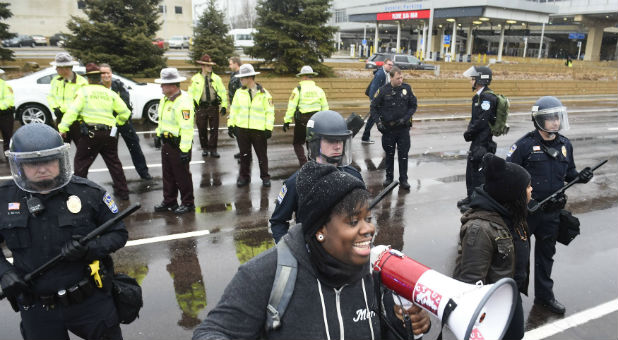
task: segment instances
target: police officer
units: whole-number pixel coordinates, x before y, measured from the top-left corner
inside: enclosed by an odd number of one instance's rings
[[[116,132],[117,126],[124,125],[130,116],[130,112],[122,99],[114,92],[102,85],[100,68],[95,63],[87,63],[86,68],[86,74],[89,84],[79,89],[73,102],[57,127],[64,139],[73,123],[79,120],[83,120],[82,130],[84,134],[77,144],[77,148],[74,162],[76,176],[87,178],[89,168],[100,153],[105,163],[113,180],[114,195],[123,200],[129,200],[129,193],[122,165],[118,157],[118,140]]]
[[[72,71],[73,66],[78,65],[68,53],[64,52],[60,52],[56,56],[54,61],[49,64],[55,66],[58,76],[53,78],[50,85],[50,92],[47,98],[49,106],[56,117],[56,123],[52,120],[51,116],[46,117],[46,123],[55,128],[59,125],[65,113],[67,112],[75,97],[78,89],[88,84],[88,81],[83,77]],[[66,134],[65,141],[69,142],[72,140],[76,145],[81,135],[79,122],[75,121],[70,127],[69,132]]]
[[[378,89],[371,103],[370,113],[376,123],[378,129],[382,134],[382,146],[386,154],[386,177],[383,183],[384,187],[392,183],[394,174],[394,162],[395,150],[397,150],[398,158],[400,187],[405,190],[410,190],[410,185],[407,180],[408,160],[408,154],[410,147],[410,137],[411,119],[417,108],[417,100],[411,88],[408,84],[403,83],[403,75],[399,67],[393,66],[390,72],[390,82],[386,85]]]
[[[255,72],[252,64],[243,64],[236,77],[240,78],[243,87],[236,91],[230,110],[230,114],[227,121],[228,133],[231,138],[237,138],[241,154],[239,175],[237,181],[237,186],[242,187],[250,184],[251,170],[251,146],[255,151],[258,159],[261,179],[264,187],[270,187],[271,183],[268,171],[267,140],[271,137],[274,123],[274,107],[270,93],[259,84],[255,82],[255,76],[261,72]]]
[[[115,305],[110,293],[111,287],[109,280],[113,263],[110,254],[124,246],[128,238],[128,233],[122,221],[113,225],[98,237],[84,245],[77,242],[78,238],[87,234],[114,216],[119,211],[111,195],[98,185],[84,178],[73,176],[69,156],[69,144],[64,144],[62,138],[52,127],[42,124],[29,124],[18,129],[12,139],[8,156],[13,179],[0,184],[0,242],[4,241],[13,256],[13,265],[0,253],[0,282],[3,292],[21,313],[21,328],[24,339],[69,339],[68,330],[83,339],[122,339]],[[65,257],[58,264],[30,282],[24,282],[24,276],[59,254]],[[102,286],[97,285],[92,276],[86,274],[88,266],[96,260],[108,269],[108,275],[103,275]]]
[[[213,62],[208,54],[204,54],[201,59],[195,62],[201,65],[202,71],[194,75],[191,79],[191,84],[188,90],[195,104],[195,121],[198,131],[200,144],[202,149],[202,156],[205,157],[209,155],[214,158],[221,157],[217,151],[219,120],[219,112],[222,116],[226,115],[228,103],[227,92],[220,77],[213,72],[213,66],[217,64]]]
[[[340,170],[345,171],[363,181],[361,174],[354,168],[349,165],[352,159],[351,144],[353,136],[344,119],[338,112],[328,110],[315,113],[308,122],[306,130],[306,142],[309,160],[324,164],[332,164],[338,166]],[[270,225],[274,240],[278,242],[287,232],[289,228],[289,222],[298,209],[298,195],[296,187],[296,180],[299,169],[285,181],[277,197],[275,209],[270,220]],[[302,223],[296,215],[296,223]]]
[[[394,64],[393,60],[386,58],[383,63],[383,67],[379,69],[374,72],[374,76],[366,92],[370,100],[370,101],[374,98],[375,94],[380,87],[387,85],[390,81],[390,72]],[[365,129],[362,136],[361,141],[364,144],[372,144],[375,142],[370,139],[370,132],[375,122],[374,121],[371,115],[370,115],[366,122]]]
[[[566,109],[557,98],[550,96],[540,97],[532,108],[532,120],[536,129],[517,141],[509,150],[506,160],[522,166],[531,174],[532,198],[538,201],[543,200],[569,182],[579,177],[581,183],[587,183],[593,178],[593,171],[588,167],[578,173],[575,166],[572,145],[568,138],[558,133],[569,129],[568,115]],[[565,307],[554,297],[551,275],[560,220],[559,215],[566,202],[566,196],[562,195],[551,200],[543,208],[528,216],[528,224],[530,232],[535,235],[535,298],[534,303],[540,305],[557,314],[565,314]]]
[[[177,215],[195,211],[192,175],[189,167],[194,131],[194,103],[190,96],[180,90],[180,82],[187,79],[180,76],[177,68],[165,68],[161,70],[160,77],[154,81],[160,84],[164,95],[159,104],[159,123],[156,130],[155,147],[161,149],[163,185],[163,201],[154,207],[155,212],[174,211]],[[181,206],[177,202],[178,192],[181,197]]]
[[[0,130],[2,134],[3,142],[3,150],[5,151],[9,149],[9,143],[11,138],[13,134],[14,126],[14,96],[12,88],[3,80],[5,79],[0,78]],[[0,68],[0,75],[4,75],[5,71]]]
[[[152,176],[149,174],[149,170],[142,150],[140,145],[139,138],[134,127],[133,126],[130,117],[125,124],[118,127],[118,131],[124,140],[130,153],[131,158],[136,170],[141,178],[145,180],[151,180]],[[110,65],[103,62],[100,66],[102,84],[109,89],[117,93],[125,103],[130,112],[132,112],[132,107],[130,101],[130,95],[121,79],[112,79],[112,69]]]
[[[293,118],[295,123],[294,131],[293,144],[294,150],[301,166],[307,162],[303,146],[306,136],[306,125],[311,116],[318,111],[324,111],[329,109],[326,97],[324,91],[311,80],[311,76],[317,75],[309,65],[304,65],[296,76],[302,78],[297,87],[295,87],[289,99],[288,106],[284,119],[283,131],[286,132]]]
[[[463,76],[471,78],[472,89],[475,93],[472,99],[472,108],[471,119],[466,130],[463,135],[466,142],[471,142],[467,157],[466,178],[467,196],[463,199],[457,202],[458,208],[463,212],[469,209],[470,199],[474,189],[484,183],[484,175],[480,172],[482,158],[488,152],[494,154],[496,150],[496,144],[493,140],[489,123],[494,123],[496,118],[497,97],[492,93],[486,93],[490,90],[489,85],[492,79],[492,71],[488,67],[482,66],[473,66],[464,72]]]

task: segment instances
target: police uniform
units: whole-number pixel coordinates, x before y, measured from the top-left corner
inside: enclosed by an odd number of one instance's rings
[[[67,113],[76,96],[79,89],[84,86],[88,85],[88,81],[83,77],[74,72],[73,73],[74,76],[72,80],[65,80],[62,76],[58,75],[52,79],[50,87],[50,92],[47,98],[49,106],[56,115],[56,122],[54,123],[50,115],[46,121],[49,125],[55,128],[62,121],[63,115]],[[79,122],[75,121],[70,127],[68,134],[68,138],[66,140],[70,142],[72,140],[76,146],[81,136]]]
[[[228,105],[227,92],[220,77],[213,72],[209,72],[205,75],[200,72],[194,75],[191,79],[191,84],[187,90],[193,99],[196,108],[195,115],[195,122],[197,126],[200,144],[205,156],[209,151],[213,157],[217,157],[218,132],[219,124],[219,108],[227,110]],[[207,134],[210,133],[210,138]]]
[[[293,142],[294,150],[301,167],[307,160],[303,146],[305,142],[307,122],[313,114],[319,111],[329,110],[329,108],[325,93],[313,80],[302,80],[297,87],[294,88],[289,99],[287,110],[284,119],[284,123],[291,123],[293,119],[295,122]],[[297,110],[300,114],[296,114]]]
[[[298,194],[296,186],[296,180],[300,170],[298,170],[288,178],[284,183],[277,197],[275,204],[275,208],[269,221],[271,230],[275,243],[278,243],[281,238],[288,232],[289,226],[289,222],[296,213],[298,209]],[[362,176],[358,170],[350,166],[345,166],[341,167],[337,167],[341,170],[348,173],[363,181]],[[296,215],[296,223],[303,223],[298,218]]]
[[[486,85],[479,93],[475,94],[472,100],[472,106],[471,119],[465,132],[464,137],[466,141],[471,143],[468,153],[466,173],[466,184],[468,198],[472,195],[473,189],[484,183],[484,176],[480,171],[482,158],[488,152],[494,154],[496,150],[496,144],[492,139],[491,129],[488,123],[495,122],[496,116],[497,98],[495,95],[485,92],[491,90]]]
[[[507,155],[506,160],[522,166],[531,174],[532,198],[540,202],[569,182],[577,178],[579,174],[576,169],[573,157],[573,148],[569,139],[562,135],[556,133],[556,138],[550,141],[544,141],[539,132],[535,130],[527,134],[512,145]],[[535,297],[545,301],[550,301],[554,299],[553,288],[553,281],[551,277],[553,262],[553,257],[556,251],[556,241],[558,233],[560,207],[555,207],[554,209],[546,210],[540,209],[528,216],[528,226],[531,233],[535,235]],[[547,153],[550,148],[558,151],[557,156],[554,158]]]
[[[181,153],[188,154],[190,162],[191,151],[194,133],[194,106],[191,97],[186,93],[180,91],[171,97],[163,97],[159,104],[159,123],[155,133],[162,141],[161,153],[163,182],[163,194],[164,198],[162,206],[175,206],[179,191],[181,198],[181,205],[194,209],[194,198],[192,176],[189,166],[189,162],[182,162]]]
[[[0,242],[4,241],[14,257],[12,266],[0,251],[0,277],[6,272],[14,269],[22,276],[39,267],[60,253],[62,247],[76,235],[84,236],[114,216],[119,211],[112,197],[101,187],[86,179],[73,176],[68,184],[48,194],[30,194],[22,190],[11,180],[0,184]],[[110,291],[110,282],[103,280],[103,288],[96,288],[91,277],[86,274],[87,266],[96,259],[106,263],[109,278],[113,270],[110,254],[124,246],[128,238],[128,233],[123,223],[119,222],[89,243],[85,258],[74,261],[63,261],[31,282],[31,294],[27,294],[18,301],[22,320],[21,327],[25,339],[68,339],[67,329],[81,338],[96,339],[122,339],[121,332],[115,306]],[[46,209],[36,215],[29,213],[27,201],[31,197],[39,198]],[[67,299],[59,298],[58,291],[70,292]]]
[[[0,130],[2,134],[3,142],[3,150],[5,151],[9,149],[10,140],[13,134],[14,126],[14,94],[12,88],[2,79],[0,79]]]
[[[370,114],[377,123],[381,130],[382,134],[382,145],[386,155],[386,179],[392,181],[394,173],[394,161],[395,151],[397,148],[399,171],[399,179],[401,183],[407,182],[408,154],[410,147],[410,135],[411,119],[417,108],[417,100],[409,84],[404,83],[400,86],[394,87],[389,83],[377,90],[371,103],[371,107]]]
[[[125,175],[118,157],[118,136],[110,136],[112,128],[116,126],[125,124],[131,114],[123,100],[113,91],[100,84],[90,84],[79,89],[74,101],[58,126],[60,133],[66,133],[75,121],[81,118],[86,126],[88,134],[82,137],[77,145],[74,164],[76,175],[86,178],[90,167],[98,155],[102,156],[113,180],[114,194],[120,198],[126,200],[129,194]]]

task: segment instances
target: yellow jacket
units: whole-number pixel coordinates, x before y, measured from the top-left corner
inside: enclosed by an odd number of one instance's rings
[[[72,123],[80,118],[87,124],[102,124],[110,126],[120,125],[124,125],[129,118],[131,114],[129,110],[124,102],[117,93],[99,84],[91,84],[83,87],[78,90],[75,99],[63,117],[58,128],[60,132],[67,132]],[[114,118],[114,112],[118,113]]]
[[[205,81],[204,76],[201,72],[194,75],[191,79],[191,84],[188,89],[188,92],[191,96],[196,105],[199,104],[205,87]],[[213,72],[210,73],[211,79],[211,83],[218,97],[221,102],[220,107],[227,109],[228,103],[227,92],[220,77]]]
[[[88,81],[83,77],[74,72],[75,78],[71,81],[67,82],[59,75],[52,79],[50,92],[47,98],[49,106],[52,110],[59,108],[63,113],[67,112],[74,99],[79,88],[88,85]]]
[[[10,108],[14,107],[14,94],[12,88],[2,79],[0,79],[0,110],[6,110]]]
[[[186,92],[182,92],[172,100],[166,97],[161,98],[158,108],[159,118],[159,122],[156,131],[156,135],[160,137],[168,134],[174,137],[180,137],[180,142],[179,147],[182,152],[188,152],[191,150],[194,133],[194,105],[191,97]]]
[[[241,88],[237,90],[234,96],[227,123],[227,127],[235,127],[265,131],[266,130],[272,131],[274,122],[274,107],[270,93],[257,83],[257,94],[252,99],[248,88]]]
[[[284,123],[291,123],[294,117],[297,105],[301,113],[306,113],[327,110],[329,110],[329,108],[324,91],[311,80],[304,80],[299,83],[300,89],[300,96],[299,93],[298,87],[294,88],[288,102],[288,107],[284,119]]]

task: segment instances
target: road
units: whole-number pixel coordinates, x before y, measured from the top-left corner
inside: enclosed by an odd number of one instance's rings
[[[138,278],[143,287],[144,307],[138,320],[122,327],[125,339],[190,339],[193,329],[216,304],[238,266],[273,245],[269,234],[268,223],[281,182],[299,168],[290,144],[293,135],[277,128],[269,144],[269,165],[273,183],[271,188],[262,188],[256,163],[252,169],[253,181],[249,187],[237,188],[235,184],[238,167],[232,156],[236,151],[236,143],[224,133],[220,134],[220,159],[201,158],[199,146],[193,150],[192,170],[197,210],[195,214],[176,216],[170,213],[153,213],[153,206],[162,200],[160,153],[152,147],[152,126],[139,126],[142,143],[154,180],[142,182],[132,167],[126,146],[120,141],[120,152],[131,191],[130,202],[142,202],[142,209],[126,220],[131,241],[114,255],[117,271],[125,271]],[[567,247],[558,244],[553,275],[556,297],[568,307],[565,317],[558,317],[532,305],[533,296],[523,297],[527,339],[616,339],[618,279],[618,185],[616,181],[618,168],[618,112],[616,100],[602,102],[569,103],[571,130],[565,132],[574,145],[576,163],[579,169],[609,158],[608,163],[597,171],[591,184],[573,186],[568,192],[570,208],[582,223],[582,234]],[[468,146],[461,135],[465,128],[469,105],[446,107],[422,107],[415,117],[409,163],[410,193],[396,189],[374,209],[375,220],[379,228],[376,244],[389,244],[424,264],[448,276],[453,270],[461,216],[454,203],[465,194],[465,157]],[[378,142],[364,146],[357,135],[352,146],[355,161],[371,192],[376,195],[381,189],[384,177],[383,152],[376,128],[371,135]],[[511,144],[533,128],[528,112],[530,105],[514,104],[509,121],[512,129],[508,135],[496,138],[499,156],[504,157]],[[5,301],[0,304],[0,339],[19,339],[19,318]],[[92,167],[89,178],[111,189],[110,177],[100,157]],[[436,339],[440,322],[434,318],[432,330],[424,339]],[[9,176],[8,166],[0,166],[0,176]],[[453,335],[446,331],[445,339],[454,339]]]

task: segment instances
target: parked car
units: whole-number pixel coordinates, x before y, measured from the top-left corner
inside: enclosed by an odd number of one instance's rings
[[[426,64],[422,62],[417,58],[413,56],[404,54],[384,53],[376,53],[369,58],[366,62],[365,69],[375,69],[383,66],[384,60],[388,58],[393,61],[394,65],[404,70],[408,69],[421,70],[435,70],[435,65],[430,64]]]
[[[16,117],[15,118],[23,124],[38,123],[45,123],[49,113],[53,113],[48,105],[47,96],[50,91],[50,85],[51,81],[57,74],[55,68],[50,67],[20,78],[7,81],[13,89],[15,98]],[[113,79],[120,79],[125,85],[130,95],[133,111],[132,119],[141,119],[154,124],[158,124],[158,107],[159,101],[162,96],[160,85],[149,83],[140,83],[125,77],[113,73]],[[85,73],[85,67],[81,66],[77,66],[72,69],[80,75]]]
[[[182,49],[187,48],[188,50],[190,43],[190,38],[187,36],[172,36],[168,42],[169,48],[175,48]]]
[[[163,38],[162,38],[159,37],[152,40],[152,44],[162,49],[165,49],[167,44]]]
[[[60,33],[57,33],[52,36],[49,39],[50,46],[56,46],[63,47],[66,40],[66,36],[64,34]]]
[[[35,42],[32,36],[26,35],[19,35],[15,37],[10,39],[8,39],[3,41],[3,46],[8,47],[21,47],[28,46],[33,47],[35,46]]]
[[[41,35],[33,35],[32,37],[34,41],[37,46],[47,46],[47,39],[45,36]]]

